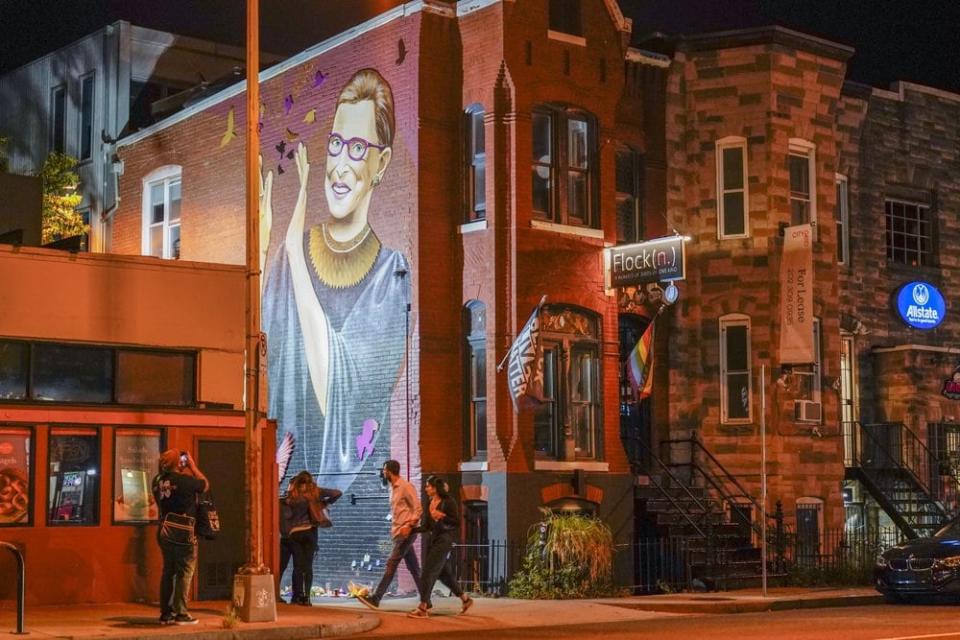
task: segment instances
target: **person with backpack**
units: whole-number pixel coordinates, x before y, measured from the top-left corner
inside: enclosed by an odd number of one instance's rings
[[[302,471],[292,480],[285,501],[285,508],[281,508],[281,536],[286,531],[287,542],[293,559],[292,594],[290,603],[305,606],[313,606],[310,597],[313,580],[313,565],[318,543],[318,528],[329,528],[332,524],[326,510],[328,506],[337,501],[343,493],[338,490],[319,487],[309,471]]]
[[[452,595],[461,600],[461,614],[466,612],[473,604],[473,600],[459,587],[449,564],[449,556],[454,544],[460,524],[459,510],[456,501],[449,493],[446,482],[438,476],[429,476],[424,484],[428,500],[423,516],[423,523],[420,529],[425,534],[426,542],[420,588],[420,605],[407,615],[416,618],[427,618],[432,607],[431,596],[433,588],[438,579],[450,589]]]
[[[196,520],[198,497],[209,488],[209,483],[188,452],[170,449],[161,454],[159,461],[159,474],[153,479],[152,491],[159,508],[160,525],[158,531],[158,540],[163,560],[163,566],[160,589],[160,625],[174,624],[181,625],[197,624],[198,620],[189,614],[187,607],[190,585],[196,568],[197,554]]]

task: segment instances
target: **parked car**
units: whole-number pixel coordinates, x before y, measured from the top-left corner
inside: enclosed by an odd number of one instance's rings
[[[921,538],[905,542],[886,551],[877,557],[874,574],[876,589],[886,596],[889,602],[908,602],[918,597],[941,596],[960,596],[960,518],[942,528],[931,537]]]

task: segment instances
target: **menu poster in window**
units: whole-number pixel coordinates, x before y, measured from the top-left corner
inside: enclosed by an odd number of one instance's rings
[[[158,509],[150,490],[151,479],[156,472],[160,449],[160,430],[123,430],[116,433],[115,444],[114,522],[142,522],[158,520]]]
[[[27,429],[0,429],[0,524],[8,524],[27,523],[29,519],[29,485],[30,471],[29,467],[30,457],[31,432]]]

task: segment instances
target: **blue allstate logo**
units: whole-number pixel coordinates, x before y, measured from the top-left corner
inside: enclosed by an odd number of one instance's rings
[[[913,287],[912,294],[913,299],[916,304],[922,306],[926,305],[928,303],[930,296],[929,291],[926,285],[921,283],[918,283]]]

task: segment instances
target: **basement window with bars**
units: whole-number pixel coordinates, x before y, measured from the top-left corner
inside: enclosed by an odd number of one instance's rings
[[[752,419],[752,380],[751,357],[751,322],[749,316],[738,314],[730,314],[719,318],[720,336],[721,418],[721,423],[728,424],[749,423]]]
[[[911,266],[926,266],[933,265],[934,241],[934,223],[929,206],[925,204],[888,198],[885,202],[885,223],[886,253],[888,261]]]

